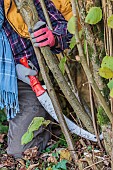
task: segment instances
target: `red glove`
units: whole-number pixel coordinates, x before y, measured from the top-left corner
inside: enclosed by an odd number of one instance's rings
[[[55,38],[51,30],[49,30],[49,29],[46,25],[46,23],[42,21],[38,21],[35,25],[31,34],[31,30],[30,33],[32,40],[34,46],[37,47],[41,47],[49,45],[51,47],[53,47],[55,44]]]

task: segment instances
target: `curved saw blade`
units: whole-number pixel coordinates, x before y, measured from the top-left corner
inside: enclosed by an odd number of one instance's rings
[[[81,128],[72,121],[67,118],[68,117],[64,116],[66,122],[69,129],[71,133],[76,134],[86,139],[90,140],[94,142],[97,142],[96,136],[93,134],[92,134],[89,132]],[[44,92],[42,95],[37,97],[41,104],[50,115],[58,122],[58,119],[54,109],[53,105],[49,96],[47,92]],[[103,135],[102,134],[99,136],[101,141],[103,139]]]

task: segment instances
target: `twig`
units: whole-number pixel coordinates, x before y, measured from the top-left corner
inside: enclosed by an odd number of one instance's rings
[[[44,15],[46,19],[46,21],[50,29],[53,30],[51,22],[49,17],[48,12],[46,8],[46,6],[44,0],[41,0],[40,2]]]
[[[99,137],[97,130],[95,118],[94,107],[93,103],[93,99],[92,96],[93,98],[92,93],[92,88],[89,82],[89,90],[90,102],[92,117],[93,125],[95,133],[98,143],[99,147],[103,150]],[[86,54],[88,66],[89,66],[89,61],[88,50],[88,46],[87,45],[88,45],[86,41],[86,53]]]
[[[45,128],[42,128],[47,131],[53,136],[58,139],[62,140],[62,141],[66,142],[67,141],[53,134],[52,132]]]
[[[111,159],[107,158],[104,160],[102,160],[95,163],[89,166],[88,166],[82,170],[85,170],[92,167],[93,166],[98,164],[106,160],[110,160]]]

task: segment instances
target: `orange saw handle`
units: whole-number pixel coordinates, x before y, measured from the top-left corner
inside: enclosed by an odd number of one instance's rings
[[[37,77],[35,76],[28,76],[30,80],[30,84],[32,88],[32,89],[36,94],[37,97],[41,95],[46,91],[41,85]],[[26,68],[30,68],[29,63],[28,65],[28,61],[26,57],[22,57],[20,60],[20,63],[26,67]]]

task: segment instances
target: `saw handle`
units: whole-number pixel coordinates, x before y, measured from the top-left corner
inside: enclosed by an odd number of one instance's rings
[[[37,77],[35,76],[28,76],[30,80],[30,84],[32,88],[33,91],[35,92],[37,97],[41,95],[46,91],[41,85]],[[28,61],[26,57],[22,57],[20,60],[20,63],[25,66],[25,67],[30,68],[29,63],[28,65]]]

